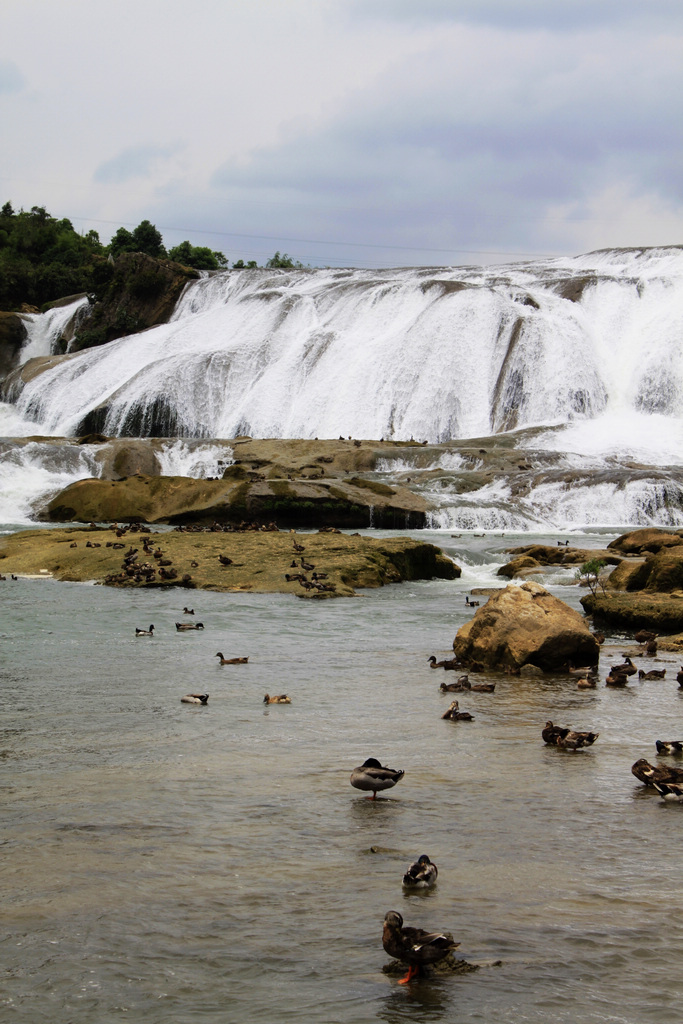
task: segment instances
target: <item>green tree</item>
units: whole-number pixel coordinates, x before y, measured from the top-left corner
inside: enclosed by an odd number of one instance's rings
[[[193,246],[189,241],[185,240],[168,252],[168,258],[187,266],[202,270],[216,270],[227,266],[227,260],[223,253],[211,250],[207,247]]]
[[[594,596],[596,595],[599,587],[605,594],[605,589],[604,585],[600,579],[600,572],[606,565],[605,561],[597,558],[593,558],[584,563],[575,573],[575,578],[581,583],[586,583]]]
[[[132,231],[132,236],[135,247],[135,251],[141,252],[156,258],[163,258],[166,254],[163,244],[162,235],[158,230],[149,220],[145,219]]]
[[[303,264],[299,261],[295,261],[289,254],[277,252],[266,263],[266,268],[293,269],[299,269],[303,268]]]

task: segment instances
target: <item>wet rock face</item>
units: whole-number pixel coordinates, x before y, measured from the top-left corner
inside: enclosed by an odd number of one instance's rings
[[[123,253],[116,261],[107,284],[102,287],[97,301],[92,308],[88,317],[79,327],[71,348],[73,352],[107,343],[112,340],[168,321],[186,284],[199,276],[197,271],[168,260],[159,260],[142,253]]]
[[[490,598],[486,605],[479,609],[472,620],[460,629],[454,641],[454,651],[457,657],[470,662],[480,662],[489,670],[517,669],[530,663],[546,671],[558,670],[571,662],[577,665],[595,664],[599,656],[599,646],[585,621],[579,614],[536,583],[528,582],[519,587],[509,586]]]
[[[21,348],[27,333],[22,317],[16,313],[0,312],[0,379],[5,377],[17,364]]]

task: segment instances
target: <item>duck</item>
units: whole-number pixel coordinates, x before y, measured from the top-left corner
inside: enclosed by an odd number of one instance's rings
[[[190,609],[186,607],[184,607],[183,612],[183,614],[188,615],[194,615],[195,613],[194,609]]]
[[[583,747],[592,745],[599,737],[599,733],[587,732],[570,731],[564,736],[558,736],[556,743],[557,746],[566,749],[570,749],[575,752],[579,749]]]
[[[663,765],[655,766],[649,763],[646,758],[641,758],[634,763],[631,769],[632,774],[640,781],[648,786],[654,786],[654,782],[667,783],[683,783],[683,769]]]
[[[397,770],[382,766],[376,758],[369,758],[361,765],[353,769],[350,778],[350,782],[353,787],[365,791],[373,791],[371,799],[375,800],[378,791],[392,788],[404,777],[405,771]]]
[[[659,634],[654,632],[643,629],[635,633],[634,640],[639,644],[645,644],[652,641],[655,641]]]
[[[666,800],[683,801],[683,783],[664,783],[656,781],[652,784],[659,794]]]
[[[181,698],[181,702],[185,703],[206,705],[209,698],[209,694],[204,694],[195,693],[186,695]]]
[[[436,657],[433,655],[429,657],[428,661],[432,669],[442,668],[446,670],[453,670],[460,666],[457,658],[447,659],[437,661]]]
[[[270,696],[269,694],[266,694],[263,699],[263,703],[268,705],[273,704],[291,704],[291,698],[285,694],[281,695]]]
[[[441,682],[440,687],[441,692],[466,692],[470,687],[461,681],[463,677],[457,681],[453,683]]]
[[[625,687],[628,682],[628,674],[623,672],[616,672],[612,669],[605,680],[606,686],[617,687]]]
[[[597,672],[597,665],[591,666],[575,667],[569,662],[568,669],[569,674],[579,677],[584,677]]]
[[[655,740],[658,755],[659,754],[663,754],[670,755],[683,753],[683,741],[667,741]]]
[[[248,664],[248,657],[236,657],[227,659],[223,656],[222,652],[217,652],[216,657],[220,659],[219,663],[220,665],[239,664]]]
[[[402,884],[405,889],[416,890],[424,890],[433,888],[436,883],[438,872],[438,868],[430,859],[428,855],[422,854],[408,869],[404,875],[402,880]]]
[[[469,681],[463,683],[464,689],[471,692],[490,693],[495,692],[496,683],[484,683],[470,684]]]
[[[683,687],[683,666],[681,666],[681,670],[677,673],[677,681],[679,685],[679,687]]]
[[[148,630],[142,629],[136,627],[135,632],[135,637],[144,636],[153,636],[155,627],[152,623]]]
[[[480,603],[479,601],[470,600],[469,596],[467,594],[465,597],[467,607],[479,607]]]
[[[200,622],[195,623],[182,623],[176,622],[176,631],[187,631],[204,629],[204,625]]]
[[[460,943],[454,941],[452,934],[448,932],[430,933],[422,929],[403,926],[403,916],[397,911],[390,911],[385,915],[382,939],[383,948],[389,955],[409,966],[408,974],[399,980],[399,984],[406,984],[419,975],[423,965],[435,963],[443,959],[451,952],[459,947]]]
[[[597,684],[597,677],[594,675],[587,675],[589,676],[580,677],[577,681],[577,688],[583,689],[596,688]]]
[[[638,672],[638,679],[643,680],[664,679],[666,671],[665,669],[659,670],[651,670],[646,672],[641,668]]]
[[[551,720],[548,720],[541,734],[544,741],[547,745],[557,745],[558,737],[564,737],[569,734],[570,730],[569,727],[561,727],[555,726]]]
[[[635,664],[634,666],[629,656],[625,655],[624,658],[624,662],[620,665],[612,666],[610,670],[610,674],[615,673],[629,675],[635,674],[637,670]]]
[[[459,702],[454,700],[446,712],[441,717],[446,720],[455,721],[475,721],[474,717],[468,712],[459,712]]]

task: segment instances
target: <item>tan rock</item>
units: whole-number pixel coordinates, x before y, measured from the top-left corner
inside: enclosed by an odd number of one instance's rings
[[[489,670],[517,669],[527,664],[533,664],[546,671],[558,669],[570,662],[581,665],[597,663],[600,647],[581,615],[553,596],[540,584],[530,581],[518,587],[510,585],[489,600],[458,632],[453,644],[455,655],[463,660],[480,662]]]
[[[501,566],[496,575],[505,577],[509,579],[520,576],[522,572],[532,569],[540,569],[542,564],[534,558],[527,556],[519,556],[505,565]]]
[[[621,535],[609,544],[607,548],[629,554],[640,554],[644,552],[657,552],[663,547],[670,547],[681,545],[683,539],[680,533],[662,530],[657,528],[644,528]]]

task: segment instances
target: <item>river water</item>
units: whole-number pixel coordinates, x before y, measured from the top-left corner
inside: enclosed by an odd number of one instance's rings
[[[424,533],[466,566],[462,580],[397,584],[347,600],[316,602],[277,596],[195,593],[190,597],[205,632],[176,633],[187,593],[135,591],[24,579],[0,583],[4,835],[1,1018],[19,1024],[142,1021],[152,1024],[438,1022],[678,1022],[683,940],[680,846],[683,806],[666,804],[635,780],[629,769],[639,756],[656,762],[655,739],[682,739],[682,693],[675,682],[676,657],[661,654],[666,680],[580,692],[571,677],[498,678],[495,694],[458,695],[476,722],[456,724],[440,720],[449,700],[437,687],[454,674],[429,670],[427,656],[447,657],[455,632],[470,614],[463,598],[470,587],[492,582],[504,548],[529,538]],[[402,986],[383,971],[382,920],[388,910],[400,910],[407,925],[453,931],[463,957],[481,968],[471,974],[437,977]],[[373,803],[348,785],[350,770],[371,755],[407,774],[397,787]],[[547,719],[601,733],[595,746],[575,754],[544,746],[539,732]],[[428,897],[402,894],[401,874],[423,852],[439,865],[438,886]],[[580,594],[557,573],[549,587],[577,608]],[[620,658],[624,637],[611,635],[601,668]],[[249,665],[219,667],[215,652],[249,656]],[[189,690],[210,692],[206,708],[179,703]],[[264,707],[264,693],[289,693],[292,705]],[[157,626],[154,638],[134,639],[135,627]],[[607,536],[582,537],[586,546],[602,546]]]

